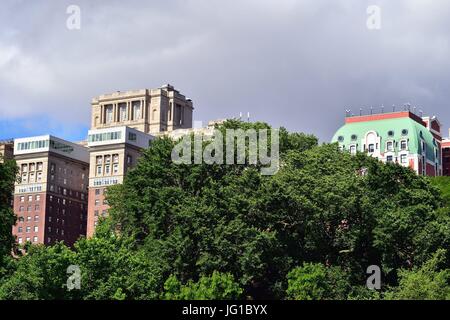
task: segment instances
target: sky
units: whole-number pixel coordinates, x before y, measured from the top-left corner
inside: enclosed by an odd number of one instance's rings
[[[444,127],[444,136],[450,126],[450,0],[232,0],[104,1],[2,0],[0,4],[0,139],[49,134],[76,141],[86,137],[90,122],[90,102],[93,97],[110,92],[157,87],[169,83],[194,101],[194,121],[206,121],[250,114],[251,120],[265,121],[276,127],[283,126],[289,130],[315,134],[322,141],[328,141],[343,123],[346,109],[359,114],[360,107],[367,113],[371,105],[376,112],[384,104],[385,109],[400,108],[406,103],[423,110],[426,115],[437,115]],[[80,29],[68,29],[67,22],[73,21],[73,11],[67,12],[69,5],[76,5],[80,10]],[[369,6],[377,6],[379,15],[367,10]]]

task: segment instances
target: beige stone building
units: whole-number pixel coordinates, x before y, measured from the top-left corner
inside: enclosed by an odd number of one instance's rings
[[[179,129],[192,128],[192,123],[193,105],[191,100],[187,98],[183,95],[171,85],[165,85],[160,88],[154,89],[146,89],[118,92],[100,95],[92,100],[92,108],[91,129],[98,129],[119,126],[128,126],[143,132],[153,134]]]
[[[0,141],[0,162],[3,162],[4,159],[13,159],[14,155],[13,156],[14,145],[14,141],[12,140],[2,140],[4,141]]]
[[[153,136],[123,125],[122,127],[115,127],[90,130],[88,137],[88,142],[90,157],[89,182],[89,200],[88,209],[87,236],[90,237],[94,234],[95,228],[100,217],[105,217],[108,213],[109,206],[105,198],[107,187],[112,185],[121,184],[127,171],[137,163],[137,159],[140,157],[142,150],[148,148]]]

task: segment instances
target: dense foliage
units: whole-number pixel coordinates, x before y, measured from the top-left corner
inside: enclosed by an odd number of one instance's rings
[[[61,244],[50,247],[32,246],[26,256],[14,260],[7,274],[0,281],[0,298],[49,299],[210,299],[265,298],[288,299],[399,299],[448,299],[450,254],[445,250],[450,244],[450,212],[439,191],[427,178],[419,177],[410,169],[391,164],[384,164],[363,154],[352,156],[339,150],[336,144],[318,145],[316,137],[280,129],[280,149],[281,161],[279,171],[273,176],[260,175],[261,165],[174,164],[171,160],[171,152],[176,142],[166,138],[157,139],[143,155],[135,168],[128,173],[123,184],[109,188],[110,217],[101,223],[94,238],[80,240],[70,249]],[[379,265],[382,271],[382,288],[379,293],[366,289],[366,268],[371,265]],[[66,270],[70,264],[81,268],[81,290],[69,290],[65,287],[68,276]],[[269,128],[266,124],[228,121],[220,128]],[[442,290],[433,290],[434,286],[444,286]]]

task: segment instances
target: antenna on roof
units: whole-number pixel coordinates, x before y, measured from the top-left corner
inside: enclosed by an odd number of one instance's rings
[[[242,118],[242,112],[240,112],[239,115],[239,120],[243,119]]]
[[[412,111],[410,110],[411,108],[411,104],[409,103],[407,103],[408,111]]]
[[[373,108],[374,107],[370,106],[370,113],[372,116],[373,112]]]
[[[419,110],[420,116],[423,117],[423,110]]]
[[[384,106],[382,103],[381,108],[381,112],[384,113]]]
[[[351,110],[350,109],[346,109],[345,111],[346,113],[346,117],[349,117],[350,115]]]
[[[416,106],[414,106],[413,108],[413,112],[415,115],[416,111]]]
[[[250,122],[250,112],[247,112],[247,121]]]
[[[395,112],[395,104],[393,104],[392,107],[393,108],[393,112]]]
[[[362,110],[364,109],[360,108],[360,114],[358,115],[362,116]]]

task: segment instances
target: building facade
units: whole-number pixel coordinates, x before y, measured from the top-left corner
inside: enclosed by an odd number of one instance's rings
[[[135,165],[143,150],[149,147],[153,137],[138,130],[125,126],[114,127],[90,130],[88,136],[89,158],[90,165],[89,174],[88,214],[87,227],[87,236],[90,237],[94,234],[95,228],[100,217],[105,217],[108,213],[109,207],[105,197],[108,186],[121,184],[127,171]]]
[[[443,171],[443,175],[448,176],[450,176],[450,128],[449,131],[449,135],[448,137],[443,139],[442,142],[442,161]]]
[[[14,211],[18,218],[17,223],[13,228],[13,233],[16,237],[19,244],[30,242],[34,244],[52,244],[58,241],[64,241],[66,245],[71,245],[81,236],[86,234],[88,198],[87,192],[89,167],[89,154],[87,148],[49,135],[14,140],[14,156],[19,168],[20,180],[15,184],[14,199]]]
[[[14,155],[14,141],[12,140],[3,140],[1,141],[0,142],[0,162],[2,162],[6,159],[13,159]]]
[[[192,101],[181,94],[172,85],[166,85],[160,88],[136,90],[122,92],[118,91],[114,93],[101,95],[92,100],[92,110],[91,129],[99,129],[118,126],[128,126],[143,132],[153,134],[158,134],[162,132],[172,131],[176,129],[192,128],[192,122],[193,106]]]
[[[354,154],[358,152],[364,152],[385,162],[397,163],[403,166],[412,168],[418,175],[438,176],[442,175],[442,166],[440,125],[438,120],[434,117],[432,118],[427,117],[423,118],[409,111],[396,112],[361,116],[350,116],[346,118],[345,125],[338,130],[332,139],[332,142],[338,142],[341,149]]]

